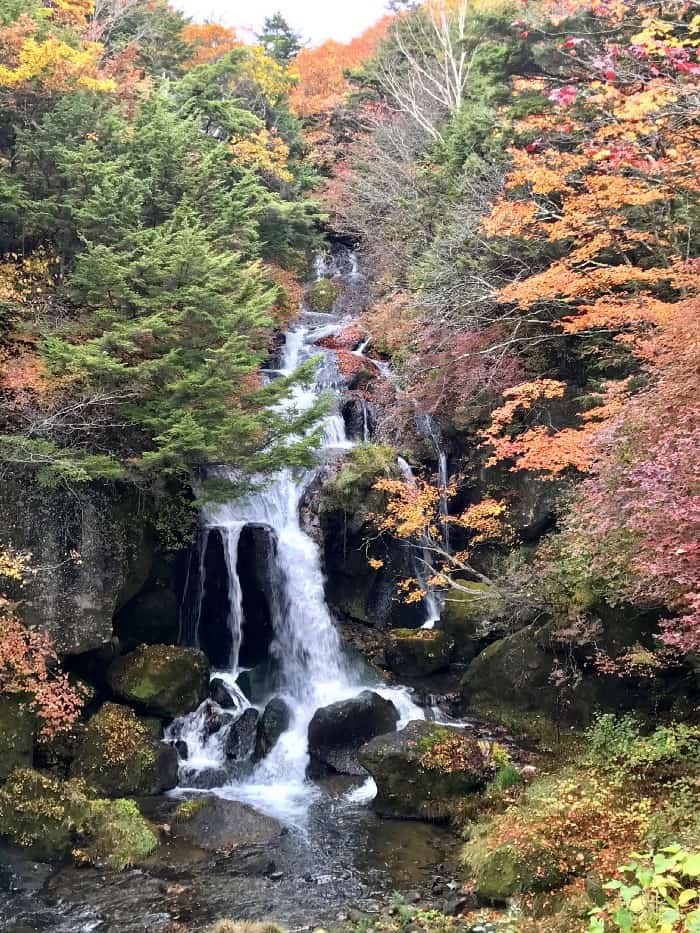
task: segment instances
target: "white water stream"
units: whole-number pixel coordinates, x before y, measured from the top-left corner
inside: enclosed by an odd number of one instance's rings
[[[277,692],[288,704],[293,715],[290,726],[267,756],[246,777],[227,781],[225,771],[224,729],[208,736],[205,724],[207,711],[204,707],[173,724],[168,738],[186,741],[189,755],[180,768],[181,784],[194,783],[198,771],[221,769],[222,784],[211,791],[221,796],[250,803],[262,811],[288,822],[299,822],[320,790],[305,777],[309,760],[307,734],[312,715],[319,707],[353,697],[368,687],[394,702],[400,716],[399,728],[410,720],[425,718],[425,712],[412,701],[408,689],[373,684],[347,664],[325,600],[321,556],[317,544],[301,527],[299,509],[303,495],[316,471],[284,470],[260,491],[204,515],[205,528],[221,531],[228,574],[229,624],[233,645],[229,671],[215,673],[235,688],[243,621],[241,587],[237,572],[238,546],[245,525],[266,525],[274,531],[280,592],[274,620],[274,641],[270,651],[279,664],[281,687]],[[311,408],[320,393],[333,392],[339,400],[343,386],[333,353],[319,348],[316,341],[339,329],[339,322],[326,315],[304,313],[286,336],[279,370],[271,371],[287,376],[312,357],[321,355],[313,386],[296,388],[286,403],[300,410]],[[347,437],[343,418],[336,409],[325,417],[321,458],[353,446]],[[319,261],[317,274],[338,279],[348,289],[360,278],[354,254],[340,255],[345,267]],[[351,802],[366,802],[374,793],[370,780],[350,796]],[[439,606],[428,603],[428,623],[439,619]],[[239,690],[235,689],[240,711],[249,705]],[[204,568],[200,565],[200,588],[205,589]]]

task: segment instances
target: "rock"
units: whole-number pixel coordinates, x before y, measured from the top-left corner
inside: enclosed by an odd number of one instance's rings
[[[85,861],[119,870],[137,862],[156,847],[158,839],[150,824],[145,820],[133,801],[91,799],[82,780],[59,780],[31,769],[16,769],[0,791],[0,825],[2,833],[20,845],[28,847],[35,857],[56,861],[71,853],[81,862]]]
[[[216,704],[208,700],[200,707],[201,713],[201,727],[205,736],[210,736],[220,732],[222,728],[231,724],[235,719],[235,715],[230,712],[222,711]]]
[[[184,838],[202,848],[212,851],[225,851],[244,846],[265,846],[282,834],[283,828],[279,822],[242,803],[226,800],[213,796],[207,796],[197,801],[198,805],[186,819],[177,818],[172,827],[173,836]]]
[[[153,739],[144,725],[130,708],[107,702],[89,721],[71,769],[72,776],[83,778],[108,797],[118,797],[123,795],[146,796],[161,793],[177,785],[177,754],[173,746]]]
[[[378,791],[372,806],[381,816],[395,818],[442,820],[449,816],[449,804],[453,799],[482,790],[492,773],[492,769],[485,759],[477,742],[459,730],[424,721],[413,721],[402,732],[376,737],[359,750],[359,761],[375,780]]]
[[[210,698],[223,709],[233,709],[237,705],[226,683],[220,678],[213,678],[210,683]]]
[[[260,759],[266,756],[276,744],[282,734],[287,731],[290,725],[292,716],[291,710],[286,701],[279,697],[275,697],[267,704],[258,724],[255,752],[255,758]]]
[[[400,677],[422,677],[431,675],[449,666],[454,644],[452,638],[444,632],[437,630],[415,629],[417,630],[397,629],[391,632],[385,650],[387,663],[391,671]]]
[[[249,670],[241,672],[237,680],[237,684],[249,702],[257,704],[264,702],[274,690],[278,676],[278,665],[273,658]]]
[[[476,894],[483,901],[502,904],[515,895],[525,892],[543,892],[556,890],[576,874],[585,872],[585,861],[578,862],[576,858],[577,851],[574,846],[564,859],[560,848],[547,847],[535,848],[529,846],[526,851],[510,845],[503,845],[491,850],[480,851],[478,843],[470,842],[465,848],[465,861],[472,874]]]
[[[29,705],[28,698],[17,695],[5,694],[0,696],[0,782],[4,781],[14,768],[31,766],[33,759],[33,753],[36,730],[36,719]]]
[[[67,487],[42,487],[31,476],[17,471],[3,477],[3,508],[0,517],[0,540],[17,551],[32,553],[32,564],[42,568],[42,572],[28,575],[22,591],[22,616],[29,626],[39,626],[50,635],[60,654],[81,654],[97,648],[111,640],[114,613],[141,590],[148,579],[153,561],[154,547],[141,495],[135,488],[116,483],[74,485]]]
[[[470,594],[460,590],[451,591],[446,598],[441,617],[442,626],[445,632],[454,639],[455,646],[455,656],[462,661],[471,661],[486,644],[486,629],[502,615],[506,608],[503,596],[493,587],[487,584],[469,581],[460,581],[464,586],[469,588]]]
[[[174,747],[178,755],[179,759],[187,760],[189,756],[189,750],[186,741],[179,739],[173,743],[173,747]]]
[[[252,707],[245,710],[232,724],[229,729],[225,744],[225,751],[227,758],[239,761],[245,761],[251,758],[255,749],[259,716],[258,711]]]
[[[209,680],[209,664],[205,655],[197,649],[159,645],[144,645],[117,660],[109,667],[108,678],[110,686],[116,695],[127,702],[166,718],[175,718],[196,709],[207,696]]]
[[[366,774],[357,757],[358,749],[371,738],[395,730],[399,715],[394,705],[376,693],[366,690],[355,698],[337,702],[317,710],[309,726],[309,753],[314,763],[324,765],[342,774],[361,775]]]
[[[328,279],[319,279],[306,291],[306,304],[309,310],[322,313],[330,313],[341,289],[338,284]]]

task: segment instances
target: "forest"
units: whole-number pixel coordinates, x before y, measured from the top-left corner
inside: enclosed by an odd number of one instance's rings
[[[253,37],[213,21],[195,22],[163,0],[0,0],[0,895],[0,928],[11,933],[281,933],[698,933],[700,917],[700,3],[678,0],[393,0],[377,22],[353,40],[311,44],[278,12]]]

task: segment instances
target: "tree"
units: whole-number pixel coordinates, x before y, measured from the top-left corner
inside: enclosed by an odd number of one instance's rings
[[[84,703],[84,692],[71,684],[67,676],[60,668],[55,650],[49,638],[42,631],[25,628],[18,615],[19,603],[9,595],[9,589],[21,589],[22,583],[30,569],[30,555],[13,552],[7,549],[0,549],[0,694],[13,696],[28,703],[40,722],[40,738],[49,739],[69,728],[76,719]]]
[[[303,45],[301,34],[293,30],[280,11],[275,14],[265,19],[262,30],[256,37],[258,41],[268,55],[279,64],[285,66],[289,65],[302,49]]]

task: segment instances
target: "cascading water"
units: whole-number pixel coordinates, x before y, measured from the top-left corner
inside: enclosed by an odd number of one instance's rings
[[[424,718],[424,712],[412,702],[408,690],[367,683],[367,675],[359,675],[345,660],[339,638],[326,605],[320,553],[317,544],[300,526],[300,502],[316,471],[283,470],[260,491],[203,514],[205,534],[217,530],[222,535],[228,578],[228,620],[232,649],[229,670],[222,673],[226,685],[235,685],[243,623],[242,593],[237,571],[238,549],[243,527],[266,525],[275,532],[279,592],[273,615],[274,640],[269,652],[276,662],[278,684],[274,692],[285,700],[291,711],[291,724],[268,755],[246,776],[230,779],[225,772],[226,729],[207,735],[207,719],[210,715],[211,701],[172,725],[168,738],[186,743],[189,755],[180,768],[181,784],[198,786],[198,779],[205,770],[218,795],[251,803],[261,810],[293,822],[303,816],[319,789],[306,779],[309,722],[318,708],[356,695],[369,686],[394,702],[402,722]],[[319,339],[339,330],[339,321],[318,322],[319,315],[304,314],[287,334],[279,369],[267,372],[287,376],[312,357],[321,356],[313,386],[296,388],[287,403],[301,410],[311,408],[320,393],[334,393],[339,401],[343,385],[333,354],[318,347]],[[344,419],[336,409],[324,418],[322,454],[329,458],[352,445],[346,435]],[[355,255],[347,253],[334,263],[319,259],[316,274],[341,279],[349,289],[361,279]],[[200,612],[206,580],[202,561],[199,567]],[[249,705],[236,687],[237,716]],[[365,786],[353,800],[371,796],[371,787]]]
[[[438,466],[438,479],[440,491],[440,499],[439,504],[441,519],[441,529],[444,546],[446,551],[450,552],[450,528],[448,519],[449,513],[449,501],[447,491],[449,480],[448,458],[444,448],[440,429],[432,416],[425,414],[418,414],[415,419],[417,429],[420,434],[429,440],[434,450]]]

